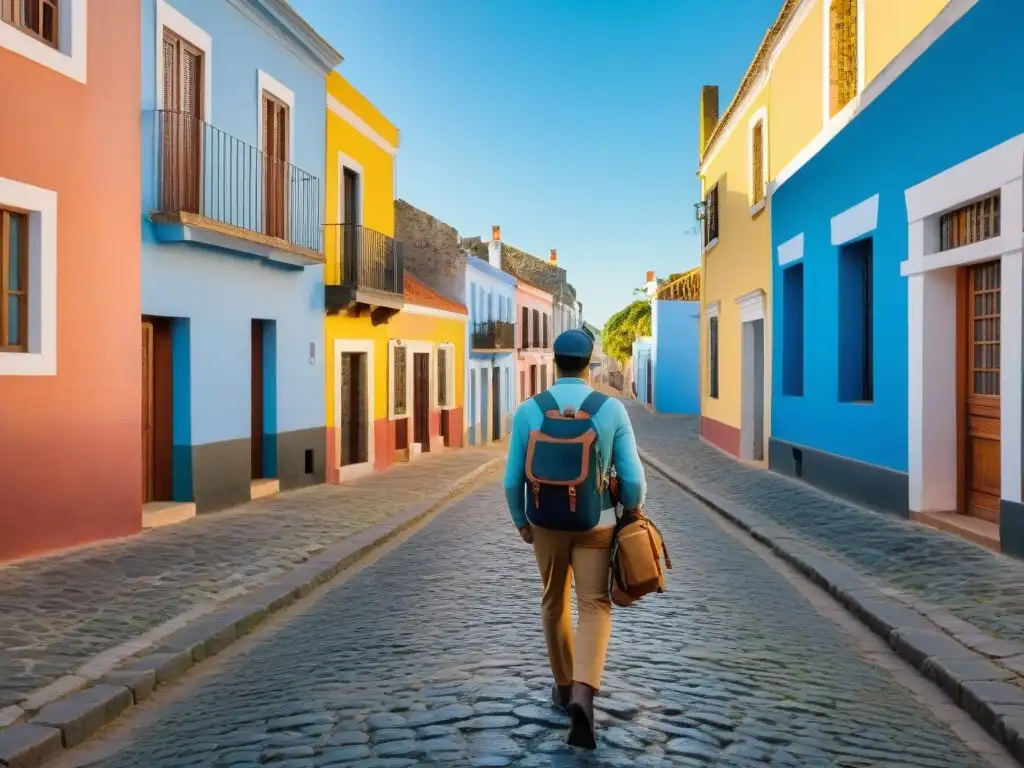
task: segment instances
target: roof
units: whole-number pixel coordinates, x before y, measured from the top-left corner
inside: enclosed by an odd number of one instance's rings
[[[413,277],[407,269],[404,273],[404,296],[407,302],[416,305],[440,309],[465,315],[469,313],[464,305],[445,297],[414,277]]]
[[[794,14],[799,4],[799,0],[785,0],[775,21],[766,33],[734,96],[710,135],[701,155],[700,161],[702,165],[727,125],[734,116],[741,102],[753,88],[758,76],[767,65],[768,58],[785,27]]]

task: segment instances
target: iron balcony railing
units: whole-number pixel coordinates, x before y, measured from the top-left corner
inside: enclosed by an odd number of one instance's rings
[[[325,238],[328,244],[328,263],[333,266],[333,279],[328,272],[328,283],[355,290],[370,290],[399,295],[404,294],[404,262],[401,243],[382,233],[357,224],[333,224],[325,226]]]
[[[320,179],[289,163],[242,141],[187,113],[158,109],[154,112],[156,191],[156,213],[185,220],[193,216],[224,226],[229,233],[238,230],[322,254]]]
[[[472,349],[477,350],[511,350],[515,348],[515,327],[513,323],[506,321],[487,321],[474,323],[472,331]]]

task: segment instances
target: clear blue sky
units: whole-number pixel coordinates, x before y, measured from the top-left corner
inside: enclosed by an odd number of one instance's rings
[[[693,204],[700,197],[697,177],[697,110],[701,84],[719,84],[723,111],[782,0],[343,0],[292,0],[294,8],[344,55],[340,71],[399,127],[402,141],[398,158],[398,196],[455,227],[464,236],[489,236],[491,224],[500,224],[504,240],[545,259],[553,246],[584,304],[584,317],[597,325],[631,300],[631,291],[651,268],[661,276],[699,264],[699,239],[687,231],[695,227]]]

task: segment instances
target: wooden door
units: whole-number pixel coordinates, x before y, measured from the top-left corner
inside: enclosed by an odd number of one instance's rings
[[[265,176],[265,234],[271,237],[284,239],[286,235],[288,171],[289,167],[288,144],[288,106],[265,91],[262,97]]]
[[[519,398],[520,402],[527,400],[526,377],[526,371],[520,371],[519,386]]]
[[[366,409],[366,353],[342,353],[340,376],[341,402],[341,466],[368,462],[368,427]]]
[[[251,324],[251,479],[263,478],[264,430],[264,396],[263,375],[264,371],[263,324],[262,320],[253,320]]]
[[[163,198],[159,207],[165,212],[200,213],[203,124],[203,69],[205,65],[202,52],[197,48],[165,28],[163,41],[163,110],[161,114],[162,148],[162,177],[161,190]]]
[[[414,353],[414,388],[413,441],[421,444],[426,452],[429,446],[429,353]]]
[[[141,326],[142,336],[142,357],[141,361],[142,373],[142,410],[141,414],[142,460],[142,492],[143,504],[153,500],[154,464],[154,404],[153,345],[154,329],[151,323],[143,322]]]
[[[493,367],[491,373],[492,432],[492,440],[498,440],[501,436],[501,385],[500,381],[501,371],[498,367]]]
[[[530,365],[530,396],[532,397],[539,393],[537,387],[538,383],[537,376],[537,365]]]
[[[359,274],[358,241],[357,234],[358,214],[357,201],[359,192],[358,187],[358,175],[346,167],[343,171],[343,206],[342,210],[343,224],[341,236],[343,273],[346,278],[356,280]]]
[[[960,512],[998,523],[1001,487],[1000,348],[1001,280],[1000,261],[993,261],[964,268],[961,272],[961,341],[959,353],[962,373],[960,387],[961,395],[961,475]]]

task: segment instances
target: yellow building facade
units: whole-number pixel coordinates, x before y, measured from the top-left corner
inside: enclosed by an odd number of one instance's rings
[[[325,177],[325,306],[327,481],[337,483],[441,448],[462,446],[462,401],[465,348],[466,307],[440,296],[404,271],[400,244],[394,240],[394,193],[399,131],[383,114],[336,71],[327,78],[327,151]]]
[[[699,115],[702,240],[701,353],[701,435],[710,442],[743,460],[765,460],[771,421],[771,297],[772,263],[770,219],[772,186],[850,120],[866,85],[942,10],[948,0],[785,0],[777,19],[766,34],[732,101],[720,114],[717,86],[705,86],[701,92]]]

